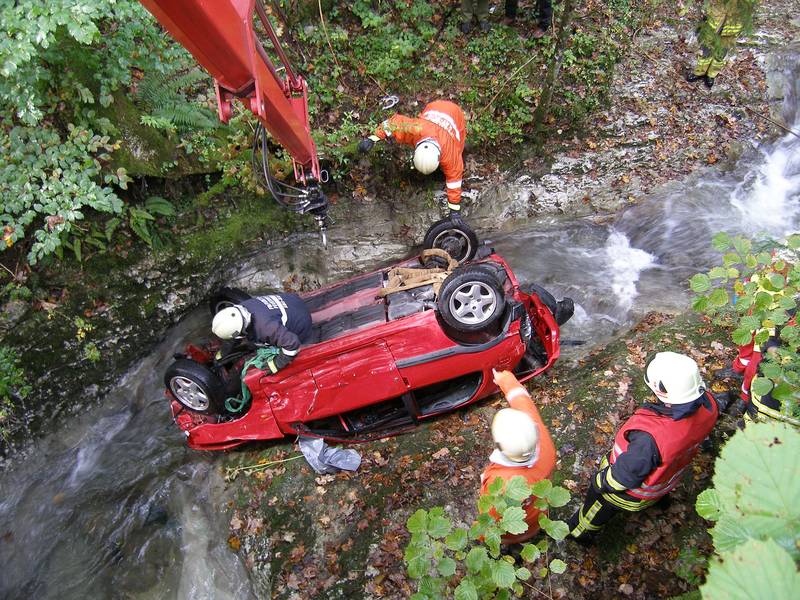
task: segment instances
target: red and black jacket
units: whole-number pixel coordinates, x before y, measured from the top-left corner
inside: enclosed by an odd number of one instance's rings
[[[628,436],[631,432],[641,431],[650,435],[656,443],[661,463],[647,475],[638,487],[624,490],[626,493],[641,500],[655,500],[669,493],[677,484],[683,471],[690,463],[699,450],[699,446],[713,428],[719,415],[719,410],[716,402],[710,394],[706,393],[707,402],[703,404],[693,413],[687,417],[675,420],[670,416],[642,408],[638,409],[616,434],[614,446],[609,456],[609,463],[613,466],[619,456],[628,449],[629,441]]]

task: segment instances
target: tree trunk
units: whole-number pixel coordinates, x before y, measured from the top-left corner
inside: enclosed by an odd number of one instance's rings
[[[563,52],[566,47],[571,35],[571,25],[575,11],[575,0],[564,0],[562,11],[558,23],[555,52],[548,66],[547,72],[533,119],[534,130],[538,133],[542,130],[546,119],[549,113],[554,87],[558,77],[563,60]],[[546,136],[537,136],[540,144]]]

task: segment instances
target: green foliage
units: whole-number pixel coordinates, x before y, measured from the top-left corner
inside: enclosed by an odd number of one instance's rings
[[[713,247],[722,254],[722,265],[713,268],[707,272],[694,275],[689,281],[690,287],[696,295],[693,300],[693,309],[732,325],[732,341],[738,345],[747,345],[752,339],[761,346],[772,336],[777,336],[781,345],[765,353],[761,368],[762,375],[752,381],[752,390],[761,395],[771,392],[773,397],[781,402],[781,412],[788,422],[798,423],[800,415],[800,357],[798,353],[800,337],[797,326],[790,322],[790,312],[797,310],[797,299],[800,294],[800,235],[794,234],[783,243],[767,240],[754,242],[741,236],[732,237],[725,233],[718,233],[712,240]]]
[[[15,350],[6,346],[0,346],[0,436],[5,437],[7,432],[6,423],[9,417],[9,413],[18,399],[24,399],[30,393],[31,388],[27,381],[23,370],[19,364],[19,359]]]
[[[716,462],[712,488],[698,495],[697,508],[699,515],[716,522],[711,532],[719,560],[713,562],[705,584],[701,589],[704,598],[791,597],[785,590],[798,590],[798,576],[794,561],[800,559],[800,480],[797,476],[797,457],[800,452],[800,433],[786,423],[754,423],[736,434],[724,446]]]
[[[569,499],[569,492],[546,481],[530,486],[522,476],[512,478],[504,487],[504,481],[498,478],[490,484],[488,494],[480,498],[478,519],[470,528],[454,526],[439,506],[428,511],[419,508],[407,521],[407,529],[412,534],[404,555],[409,577],[419,580],[418,591],[411,597],[419,600],[451,597],[457,600],[507,598],[522,591],[522,582],[531,579],[533,575],[528,568],[515,566],[513,557],[501,553],[501,537],[506,534],[516,535],[526,532],[525,511],[521,505],[538,489],[542,507],[564,505]],[[543,539],[537,544],[527,543],[522,546],[521,559],[531,564],[546,556],[548,549],[547,539]],[[564,539],[566,524],[540,515],[540,527],[557,540]],[[554,558],[549,564],[538,569],[539,578],[566,571],[566,563]],[[470,541],[474,545],[468,549]]]
[[[733,551],[725,554],[720,561],[712,562],[706,582],[701,589],[704,600],[731,600],[755,598],[789,599],[796,598],[800,585],[800,576],[795,563],[787,552],[771,540],[763,541],[749,540]]]
[[[213,130],[221,126],[217,116],[206,106],[193,102],[191,98],[204,94],[209,95],[211,87],[209,74],[196,67],[184,72],[173,72],[165,73],[154,71],[145,74],[137,89],[137,101],[147,113],[141,116],[142,124],[159,129],[178,132],[182,134],[193,133],[199,130]]]

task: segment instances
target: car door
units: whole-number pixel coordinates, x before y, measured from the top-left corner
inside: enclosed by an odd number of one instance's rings
[[[335,360],[329,360],[311,369],[317,388],[317,397],[302,420],[308,420],[343,413],[388,399],[398,397],[407,391],[408,387],[397,369],[395,361],[384,340],[380,339],[372,342],[368,345],[348,350],[338,355]]]

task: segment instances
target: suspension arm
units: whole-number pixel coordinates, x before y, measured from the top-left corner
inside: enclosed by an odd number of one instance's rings
[[[244,106],[255,114],[264,127],[293,157],[296,181],[306,184],[321,181],[318,153],[310,132],[307,98],[307,86],[305,80],[294,72],[282,48],[261,0],[140,0],[170,34],[191,53],[194,57],[214,78],[220,119],[227,123],[231,116],[233,98],[238,98]],[[254,16],[262,23],[274,51],[280,60],[285,73],[283,78],[256,36],[254,25]]]

